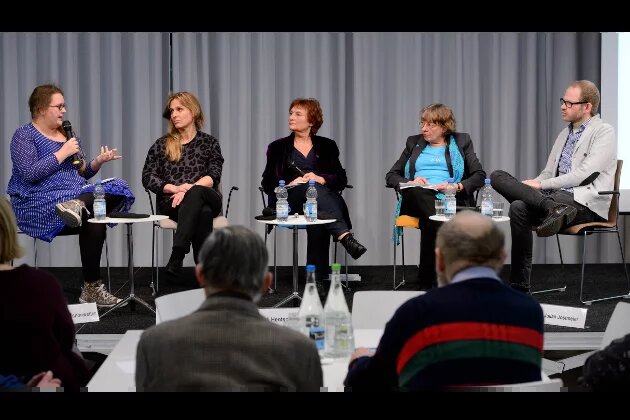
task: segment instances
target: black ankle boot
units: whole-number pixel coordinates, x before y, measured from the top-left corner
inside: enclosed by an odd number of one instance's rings
[[[346,234],[340,241],[342,245],[351,256],[352,258],[357,259],[361,257],[367,250],[362,244],[357,241],[351,233]]]
[[[173,248],[171,255],[167,264],[165,268],[168,273],[174,276],[178,276],[181,272],[183,265],[183,260],[185,256],[185,252],[177,248]]]

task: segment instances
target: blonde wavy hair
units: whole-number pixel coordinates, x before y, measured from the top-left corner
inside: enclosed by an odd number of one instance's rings
[[[173,162],[180,161],[182,153],[181,135],[175,127],[170,119],[170,104],[176,98],[183,106],[191,111],[196,129],[200,130],[203,125],[205,120],[200,103],[196,96],[189,92],[178,92],[172,94],[168,97],[165,112],[169,111],[165,116],[168,116],[168,132],[166,136],[165,147],[165,153],[168,160]]]
[[[16,219],[11,206],[8,200],[2,197],[0,200],[0,263],[6,263],[23,255],[23,251],[18,242],[17,235],[17,226]]]

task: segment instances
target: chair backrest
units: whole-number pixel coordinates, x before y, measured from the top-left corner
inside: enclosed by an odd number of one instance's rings
[[[617,224],[618,215],[619,211],[619,194],[613,194],[612,197],[608,215],[608,222],[612,223]],[[623,164],[623,160],[617,160],[617,164],[614,183],[614,191],[619,192],[620,182],[620,177]]]
[[[479,386],[463,387],[460,389],[455,389],[467,392],[562,392],[563,381],[559,378],[549,379],[541,379],[543,380],[522,383],[498,385],[486,386]]]
[[[156,311],[156,324],[188,315],[198,309],[201,304],[205,299],[205,292],[203,288],[199,288],[197,289],[189,290],[161,296],[155,299]]]
[[[601,348],[608,346],[614,339],[620,338],[630,333],[630,303],[618,302],[608,323],[601,344]]]
[[[396,310],[405,302],[410,299],[425,293],[424,291],[393,291],[383,290],[379,291],[358,291],[353,294],[352,315],[353,329],[384,329],[386,324],[391,318]]]

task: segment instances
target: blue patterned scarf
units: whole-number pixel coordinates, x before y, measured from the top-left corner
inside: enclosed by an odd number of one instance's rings
[[[450,135],[448,148],[454,176],[453,177],[455,183],[461,182],[464,172],[464,160],[462,155],[460,152],[453,135]],[[395,221],[400,216],[400,212],[402,201],[402,194],[400,194],[397,204],[394,217],[394,227],[392,235],[392,240],[397,247],[400,242],[400,237],[402,233],[402,227],[396,227]],[[408,160],[405,166],[405,179],[412,179],[410,168],[410,161]],[[435,192],[436,199],[444,200],[445,196],[443,192]]]

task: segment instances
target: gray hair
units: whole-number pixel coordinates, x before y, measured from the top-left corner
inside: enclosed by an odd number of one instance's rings
[[[249,295],[256,301],[262,289],[265,275],[268,269],[268,253],[265,245],[260,235],[245,227],[236,225],[214,230],[206,239],[200,251],[199,262],[206,283],[205,290],[228,290],[241,292]]]
[[[454,218],[440,227],[437,234],[436,245],[440,250],[446,265],[450,266],[457,262],[465,266],[483,266],[498,267],[503,263],[505,237],[503,233],[491,218],[472,211],[463,211],[456,214]]]

